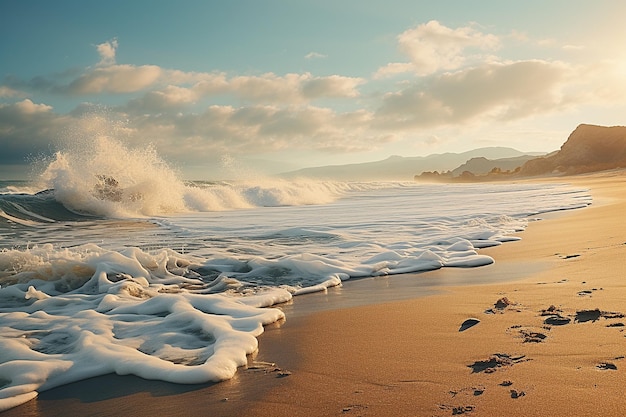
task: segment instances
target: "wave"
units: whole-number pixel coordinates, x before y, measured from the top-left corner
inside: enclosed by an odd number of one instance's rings
[[[32,194],[8,192],[0,195],[0,217],[22,224],[34,222],[41,223],[60,221],[77,221],[96,218],[131,218],[151,216],[165,216],[177,213],[220,211],[253,208],[329,204],[349,192],[370,190],[385,187],[381,184],[357,184],[309,181],[305,180],[295,181],[268,179],[255,182],[214,182],[196,181],[170,185],[165,193],[160,192],[164,187],[154,186],[149,183],[130,185],[118,182],[117,178],[94,174],[92,182],[84,180],[80,183],[63,184],[54,180],[51,184],[56,188],[45,189]],[[28,187],[30,191],[38,188]]]
[[[0,248],[0,344],[5,361],[0,366],[0,412],[34,398],[37,393],[56,386],[107,373],[129,374],[177,383],[200,383],[231,378],[258,346],[257,338],[265,325],[286,318],[280,308],[271,308],[299,295],[336,286],[349,279],[425,271],[446,267],[476,267],[490,264],[494,260],[476,249],[519,239],[511,234],[525,230],[528,214],[587,206],[592,200],[586,191],[570,192],[566,187],[550,185],[405,186],[370,191],[381,184],[340,185],[336,190],[330,183],[327,189],[338,192],[363,190],[335,203],[307,208],[281,207],[213,213],[198,213],[147,220],[102,220],[42,229],[42,241],[61,238],[60,244],[39,244],[30,239],[41,231],[23,233],[27,240],[8,233],[8,242],[29,241],[28,247]],[[56,200],[56,190],[32,195],[5,195],[0,199],[17,216],[43,225],[63,215],[78,216]],[[233,184],[223,183],[183,184],[198,190],[233,188]],[[267,199],[261,188],[243,187],[258,197],[257,202],[276,204],[285,200]],[[155,228],[128,230],[131,223],[151,223]],[[36,208],[33,202],[40,200],[44,208]]]
[[[127,147],[117,140],[106,137],[98,137],[93,140],[92,146],[59,151],[51,158],[41,176],[36,182],[39,190],[46,189],[53,190],[54,198],[68,210],[76,214],[117,218],[130,218],[169,215],[175,213],[217,211],[264,207],[309,205],[330,203],[346,193],[387,186],[383,184],[352,184],[328,181],[316,181],[304,179],[289,180],[257,177],[253,180],[221,181],[217,182],[201,181],[182,181],[178,172],[161,159],[153,148],[135,149]],[[6,188],[2,190],[12,194],[12,190]]]
[[[61,203],[57,201],[52,191],[43,191],[33,195],[29,194],[8,194],[0,195],[0,225],[4,222],[10,222],[14,224],[26,226],[33,226],[62,221],[79,221],[86,217],[69,210]]]

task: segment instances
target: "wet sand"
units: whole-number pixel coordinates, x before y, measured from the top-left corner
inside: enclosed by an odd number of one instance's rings
[[[621,416],[626,408],[623,383],[626,376],[626,262],[626,176],[623,171],[556,179],[592,189],[594,205],[531,224],[518,241],[480,251],[496,258],[496,265],[471,269],[446,269],[420,274],[358,280],[324,293],[298,297],[292,305],[281,306],[287,312],[287,322],[270,325],[259,339],[260,350],[232,380],[217,384],[185,386],[112,375],[80,382],[41,393],[38,399],[2,414],[7,416],[114,415],[317,416],[443,416],[467,414],[473,416]],[[462,326],[471,317],[478,324]]]

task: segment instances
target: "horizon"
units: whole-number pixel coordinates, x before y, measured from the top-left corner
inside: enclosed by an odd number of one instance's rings
[[[460,1],[426,2],[337,2],[323,1],[290,4],[276,0],[259,4],[248,0],[219,5],[195,0],[169,5],[136,1],[120,10],[121,2],[89,5],[74,1],[1,4],[0,81],[0,178],[27,178],[32,172],[31,162],[90,146],[101,137],[113,138],[131,149],[151,148],[186,179],[211,180],[227,172],[240,171],[241,175],[277,174],[306,168],[377,162],[393,156],[418,157],[447,153],[461,153],[487,147],[509,147],[524,153],[548,153],[559,149],[577,125],[623,126],[626,112],[626,53],[618,46],[626,31],[619,18],[626,12],[626,5],[606,0],[591,4],[582,0],[507,4],[489,1],[470,7]]]

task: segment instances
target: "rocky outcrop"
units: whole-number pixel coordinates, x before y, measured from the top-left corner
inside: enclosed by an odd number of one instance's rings
[[[475,175],[485,175],[489,173],[500,172],[514,171],[528,161],[536,158],[536,155],[523,155],[519,157],[495,159],[490,159],[483,157],[476,157],[469,160],[451,172],[453,177],[459,176],[463,174],[463,172],[470,172]]]
[[[565,174],[569,175],[620,168],[626,168],[626,127],[622,126],[607,127],[584,124],[580,124],[571,134],[559,151],[546,156],[533,159],[525,163],[519,172],[520,176],[532,176],[550,174]]]

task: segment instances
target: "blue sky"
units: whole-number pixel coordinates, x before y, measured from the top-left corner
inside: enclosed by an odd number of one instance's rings
[[[151,147],[189,178],[217,178],[224,173],[224,161],[259,172],[282,172],[302,167],[381,160],[391,155],[414,156],[446,152],[460,152],[484,146],[509,146],[524,151],[550,151],[558,149],[577,124],[625,125],[626,109],[626,26],[620,21],[626,14],[626,3],[612,0],[588,1],[351,1],[106,1],[0,1],[0,179],[25,175],[30,159],[98,141],[99,136],[115,137],[131,148]]]

